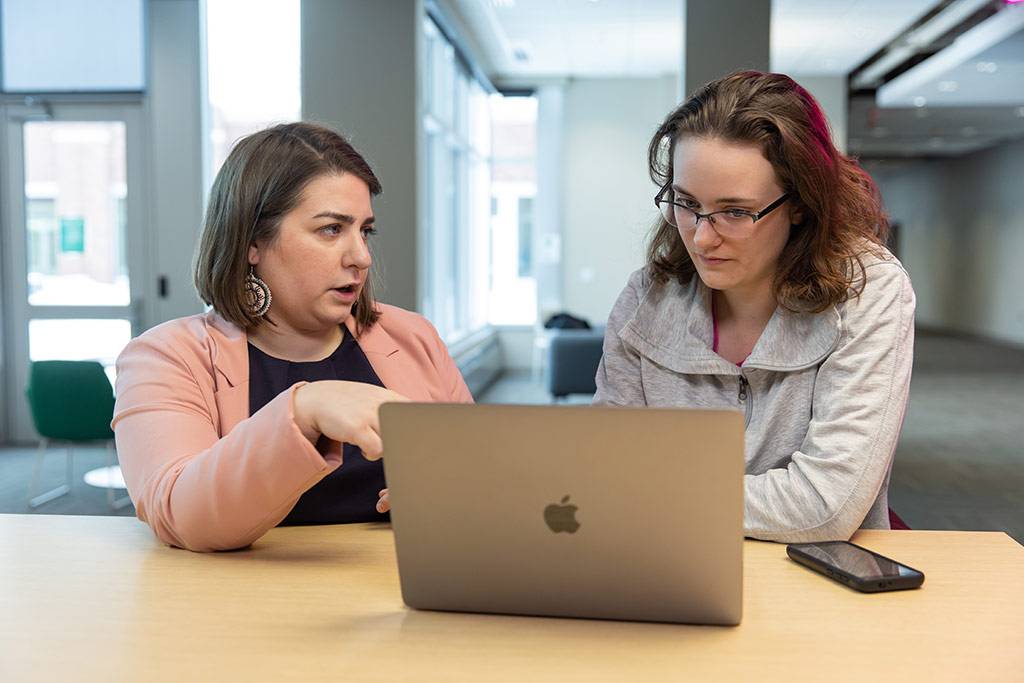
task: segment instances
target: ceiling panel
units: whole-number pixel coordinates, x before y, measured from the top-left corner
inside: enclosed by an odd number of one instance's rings
[[[541,77],[650,77],[678,72],[682,51],[682,1],[672,0],[447,0],[475,34],[495,81],[522,83]],[[929,85],[926,107],[879,108],[871,96],[852,101],[848,127],[850,152],[864,156],[942,155],[963,153],[1024,135],[1024,103],[1012,99],[1024,95],[1024,39],[1017,35]],[[940,4],[937,0],[774,0],[772,8],[772,69],[797,75],[844,76]],[[991,63],[996,63],[997,78],[992,78]],[[954,87],[939,81],[958,81]],[[995,94],[1002,100],[985,100]],[[994,106],[977,106],[984,100]],[[517,49],[525,60],[515,58]]]
[[[937,3],[927,0],[775,0],[772,4],[771,68],[775,71],[808,75],[836,75],[848,73],[933,8]]]
[[[1013,17],[1022,28],[988,47],[961,45],[970,41],[971,35],[960,36],[953,45],[883,86],[878,90],[878,102],[884,106],[906,106],[914,104],[918,106],[939,107],[972,105],[977,106],[1024,105],[1024,5],[1007,10],[988,20],[999,28],[1012,26],[1007,20],[1010,10],[1014,13]]]
[[[493,65],[496,78],[591,76],[654,76],[677,72],[682,59],[682,0],[453,0],[454,7],[481,39],[479,43],[487,50],[486,61]],[[932,0],[775,0],[772,5],[771,48],[771,69],[779,71],[812,75],[845,75],[934,6]],[[525,61],[514,58],[516,47],[529,57]]]

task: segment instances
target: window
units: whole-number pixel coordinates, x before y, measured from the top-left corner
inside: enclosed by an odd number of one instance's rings
[[[56,211],[56,200],[51,197],[26,197],[26,213],[29,248],[28,261],[28,272],[44,276],[54,275],[58,273],[57,256],[59,249],[59,235]]]
[[[126,126],[121,121],[28,121],[24,125],[25,203],[26,219],[28,303],[33,306],[126,306],[131,302],[125,248],[125,217],[122,205],[127,195]]]
[[[537,288],[534,270],[534,201],[537,189],[536,176],[536,139],[537,99],[532,96],[503,96],[499,94],[490,97],[493,138],[492,150],[491,221],[492,248],[490,258],[491,277],[488,312],[489,323],[501,325],[533,325],[537,316]]]
[[[144,0],[0,0],[0,20],[4,90],[8,92],[77,92],[142,91],[145,83],[145,49]]]
[[[208,182],[211,182],[237,139],[273,124],[298,120],[301,116],[300,56],[300,0],[207,0],[206,5],[210,164]]]
[[[533,197],[520,197],[518,202],[517,215],[519,228],[518,233],[518,277],[523,278],[533,277]]]
[[[423,123],[426,140],[426,202],[424,275],[422,282],[422,310],[449,343],[487,324],[488,288],[490,188],[490,116],[487,94],[458,59],[453,47],[433,21],[426,18],[424,25],[426,67],[421,86],[424,109]]]

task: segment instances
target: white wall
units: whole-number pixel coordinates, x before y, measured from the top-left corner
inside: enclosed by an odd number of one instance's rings
[[[653,133],[676,103],[676,75],[659,78],[639,79],[580,79],[570,81],[565,90],[564,102],[563,213],[565,223],[563,235],[563,301],[565,309],[594,323],[604,323],[613,304],[632,271],[643,265],[645,241],[657,215],[653,200],[657,190],[648,176],[646,158],[647,147]]]
[[[928,160],[868,165],[868,169],[879,184],[892,221],[901,223],[899,251],[911,276],[918,299],[918,324],[972,334],[1024,346],[1024,213],[1021,209],[1021,179],[1024,175],[1024,139],[953,160]]]
[[[882,191],[885,207],[892,223],[899,224],[900,236],[898,246],[898,255],[911,275],[917,298],[916,320],[919,324],[930,327],[945,327],[947,323],[943,307],[952,300],[952,245],[949,240],[948,218],[941,200],[944,180],[943,162],[916,160],[864,164]]]
[[[537,315],[541,322],[563,308],[563,287],[562,266],[564,234],[565,184],[563,173],[565,146],[565,83],[541,85],[536,92],[538,102],[536,171],[537,175],[537,190],[534,208],[534,236],[533,240],[534,268],[537,290]]]
[[[545,355],[538,359],[536,355],[538,351],[535,345],[535,329],[530,327],[504,326],[497,329],[498,338],[502,351],[502,358],[504,369],[509,370],[526,370],[534,368],[534,363],[539,360],[542,365],[545,361],[546,349],[540,350]]]
[[[848,88],[846,76],[813,76],[794,74],[789,74],[793,79],[812,94],[823,109],[828,119],[832,132],[833,142],[839,150],[845,154],[847,150],[848,124]]]

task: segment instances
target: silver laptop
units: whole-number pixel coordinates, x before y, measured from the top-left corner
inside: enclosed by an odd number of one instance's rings
[[[405,404],[385,404],[380,410],[386,480],[391,492],[392,518],[403,599],[411,607],[422,609],[726,625],[739,624],[742,612],[742,579],[744,434],[743,415],[734,411],[552,406]]]

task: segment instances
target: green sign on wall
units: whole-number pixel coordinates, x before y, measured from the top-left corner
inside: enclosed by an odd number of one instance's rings
[[[67,218],[63,217],[60,220],[61,251],[64,253],[84,253],[84,219],[80,217]]]

